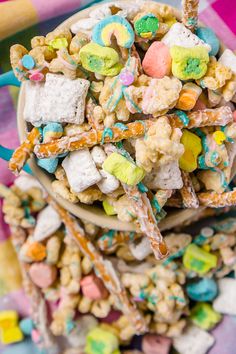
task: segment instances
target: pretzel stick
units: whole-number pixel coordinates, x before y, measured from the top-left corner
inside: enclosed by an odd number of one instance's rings
[[[185,208],[195,208],[195,209],[199,207],[199,202],[193,186],[191,178],[189,174],[189,173],[182,171],[181,172],[183,182],[183,186],[180,190],[180,194],[181,194],[183,200],[183,204]]]
[[[183,24],[193,32],[194,32],[197,27],[198,23],[198,10],[199,0],[183,0],[182,3],[183,12],[182,15],[182,20]]]
[[[94,265],[99,277],[101,278],[104,284],[109,291],[117,300],[123,312],[132,322],[138,335],[147,331],[147,326],[144,319],[139,311],[135,305],[128,297],[127,293],[125,289],[121,283],[112,265],[109,261],[105,260],[100,253],[94,246],[86,237],[83,229],[79,225],[75,218],[71,216],[68,212],[56,203],[55,201],[48,197],[48,201],[52,206],[56,210],[60,216],[70,236],[77,242],[80,247],[81,252],[89,258]]]
[[[137,186],[129,186],[125,184],[122,184],[125,191],[130,200],[131,201],[137,215],[138,221],[140,228],[141,232],[145,234],[148,238],[154,254],[157,259],[162,259],[168,256],[168,250],[163,238],[158,227],[152,208],[151,204],[148,198],[146,193],[142,193],[138,190]]]
[[[39,129],[34,127],[28,135],[25,141],[16,149],[11,158],[9,162],[9,168],[14,174],[18,175],[33,151],[35,145],[38,144],[41,136],[40,130]]]
[[[138,121],[122,125],[122,127],[114,126],[109,128],[109,134],[105,135],[106,130],[92,130],[72,137],[66,136],[44,144],[35,145],[34,152],[38,158],[43,158],[54,157],[60,154],[71,151],[87,148],[89,148],[102,143],[118,142],[125,139],[133,138],[137,138],[145,135],[146,132],[156,120],[152,120]],[[221,107],[214,109],[208,109],[189,113],[188,117],[189,121],[188,128],[218,125],[225,125],[234,119],[230,107]],[[166,115],[169,119],[171,126],[175,128],[182,128],[186,127],[184,123],[177,114]]]
[[[30,304],[31,316],[36,326],[39,331],[41,336],[41,340],[39,345],[41,349],[46,349],[48,354],[60,354],[60,350],[49,328],[47,310],[45,301],[39,288],[35,286],[30,277],[28,273],[28,265],[18,259],[20,266],[23,279],[23,287],[26,294],[29,300]],[[22,237],[22,231],[24,234],[24,230],[20,227],[11,228],[11,235],[12,243],[15,247],[15,251],[18,253],[21,247],[24,243],[24,237]]]
[[[141,235],[137,233],[133,232],[127,232],[112,230],[110,230],[110,231],[104,234],[100,237],[98,238],[97,243],[100,250],[105,251],[114,251],[118,245],[126,243],[132,240],[133,241],[141,237]]]
[[[233,190],[233,191],[221,193],[211,192],[206,192],[198,193],[197,195],[201,205],[210,207],[211,208],[219,208],[236,205],[236,190]]]

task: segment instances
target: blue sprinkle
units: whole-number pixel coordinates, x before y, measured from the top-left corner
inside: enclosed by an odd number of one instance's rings
[[[35,63],[34,58],[30,55],[27,54],[23,56],[21,60],[22,64],[26,69],[30,70],[34,68],[35,67]]]
[[[138,189],[141,193],[145,193],[148,192],[148,188],[141,182],[140,181],[137,185]]]
[[[72,331],[76,326],[75,322],[70,319],[67,319],[66,322],[66,333],[67,335],[71,333]]]
[[[103,146],[105,138],[107,135],[111,140],[113,137],[113,132],[111,128],[105,128],[103,132],[102,137],[101,143]]]
[[[158,211],[156,212],[160,212],[161,210],[161,208],[156,197],[154,196],[153,200],[151,202],[152,206]]]
[[[175,114],[179,117],[182,122],[184,126],[188,126],[189,122],[189,119],[186,113],[180,110],[176,110],[178,111],[175,111]]]
[[[114,126],[117,127],[123,131],[129,130],[128,129],[128,128],[125,124],[121,123],[115,123]]]

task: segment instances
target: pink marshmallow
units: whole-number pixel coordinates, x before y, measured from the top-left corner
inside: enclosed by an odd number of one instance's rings
[[[92,300],[97,300],[104,299],[108,297],[108,292],[105,287],[102,281],[97,277],[93,274],[85,277],[80,281],[80,283],[82,290],[83,295]]]
[[[156,41],[157,42],[153,42],[147,51],[143,60],[142,65],[144,72],[151,77],[160,79],[170,74],[171,70],[171,57],[169,49],[164,43]]]
[[[145,354],[168,354],[170,351],[171,343],[171,339],[155,334],[146,334],[142,339],[142,349],[144,353]]]
[[[193,109],[192,110],[194,111],[203,110],[207,108],[204,102],[199,98],[196,103]]]
[[[34,343],[37,344],[41,341],[41,337],[40,333],[37,329],[33,329],[31,333],[31,338]]]
[[[57,275],[57,271],[56,267],[40,262],[42,263],[35,263],[30,266],[29,270],[29,274],[34,284],[41,288],[46,288],[53,284],[53,283],[56,279]]]

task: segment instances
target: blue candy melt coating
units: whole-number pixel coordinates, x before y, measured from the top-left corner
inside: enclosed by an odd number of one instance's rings
[[[114,15],[105,18],[98,23],[93,29],[92,34],[92,40],[96,43],[102,46],[105,46],[104,42],[103,42],[101,34],[105,26],[112,23],[119,23],[124,26],[130,35],[129,39],[124,45],[125,48],[129,48],[133,45],[134,41],[134,32],[132,27],[128,21],[124,18],[120,16],[116,15]]]
[[[26,69],[30,70],[34,68],[35,67],[35,63],[34,58],[30,55],[27,54],[23,56],[21,60],[22,64]]]
[[[34,324],[31,318],[25,318],[20,321],[19,325],[22,331],[25,335],[31,335],[31,333],[34,328]]]
[[[210,28],[206,27],[201,27],[196,30],[196,35],[203,41],[211,46],[211,50],[209,54],[210,56],[214,56],[218,53],[220,46],[220,42],[215,33]]]
[[[188,284],[187,283],[186,290],[188,295],[192,300],[199,301],[211,301],[217,296],[218,292],[217,284],[216,283],[214,279],[203,278],[199,280]]]
[[[53,173],[55,172],[58,165],[58,158],[45,158],[43,159],[38,159],[37,161],[37,165],[42,168],[46,170],[49,173]]]

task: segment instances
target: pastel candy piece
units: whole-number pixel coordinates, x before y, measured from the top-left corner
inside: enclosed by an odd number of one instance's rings
[[[51,235],[56,231],[58,230],[61,225],[61,220],[57,212],[49,205],[46,207],[41,211],[40,212],[37,217],[37,221],[35,229],[33,235],[33,239],[36,241],[41,241],[45,239]]]
[[[22,331],[25,335],[31,335],[31,333],[34,328],[34,324],[31,318],[27,317],[29,318],[25,318],[20,321],[19,325]]]
[[[40,262],[42,263],[35,263],[30,266],[29,270],[29,274],[34,284],[41,288],[46,288],[53,284],[55,280],[57,275],[57,271],[56,267]]]
[[[209,330],[213,328],[221,321],[222,317],[218,312],[214,311],[214,310],[210,304],[202,302],[198,302],[191,310],[190,319],[192,320],[194,324],[205,330]]]
[[[223,143],[227,138],[223,131],[216,131],[213,133],[213,137],[215,141],[217,144],[218,145],[222,145]]]
[[[23,56],[21,60],[22,64],[26,69],[30,70],[34,68],[35,66],[35,61],[33,57],[31,55],[27,54]]]
[[[168,354],[170,350],[171,344],[172,342],[170,338],[165,337],[155,334],[147,334],[143,336],[142,341],[142,349],[145,354]]]
[[[178,23],[173,24],[170,29],[167,33],[162,39],[163,44],[164,43],[170,48],[174,46],[181,46],[185,48],[192,48],[196,46],[204,46],[208,53],[211,49],[211,47],[202,40],[188,29],[181,23],[177,22]]]
[[[211,51],[209,53],[210,56],[216,56],[220,48],[220,42],[216,35],[212,29],[208,27],[200,27],[198,28],[197,28],[196,32],[195,32],[198,37],[211,47]]]
[[[0,332],[0,340],[2,344],[7,345],[18,342],[22,341],[24,337],[22,332],[20,328],[17,326],[12,327],[7,329],[2,329]]]
[[[122,182],[133,186],[139,183],[143,179],[145,175],[145,171],[141,168],[137,166],[133,163],[120,154],[114,152],[109,156],[108,157],[103,164],[103,169],[113,175],[119,180]]]
[[[187,130],[183,130],[183,133],[181,138],[181,142],[184,146],[184,152],[182,156],[180,157],[179,161],[179,165],[181,169],[187,172],[193,172],[196,168],[197,170],[197,159],[202,150],[202,146],[201,139],[195,134]]]
[[[92,40],[101,46],[111,46],[111,37],[114,35],[117,41],[118,45],[125,48],[129,48],[133,45],[134,41],[134,32],[131,25],[126,19],[122,17],[117,15],[113,15],[105,18],[98,23],[93,29],[92,34]]]
[[[197,301],[211,301],[216,297],[218,293],[218,289],[217,284],[215,280],[211,278],[203,278],[192,282],[188,283],[186,287],[186,291],[190,299]]]
[[[193,109],[196,104],[197,101],[202,92],[202,89],[197,85],[193,83],[186,83],[182,88],[182,89],[180,93],[178,101],[175,107],[181,110],[185,110],[188,111]]]
[[[217,263],[217,257],[214,255],[206,251],[194,244],[189,244],[191,245],[188,245],[185,251],[183,258],[183,263],[185,267],[186,268],[195,272],[201,275],[206,273],[211,269],[216,267]]]
[[[46,247],[41,243],[37,242],[33,242],[28,244],[26,252],[26,256],[30,258],[31,260],[36,261],[40,261],[46,258]]]
[[[94,275],[88,275],[81,280],[80,283],[82,290],[83,295],[92,300],[97,300],[104,299],[108,297],[108,292],[103,283],[99,278]]]
[[[58,138],[62,137],[63,133],[63,129],[62,124],[54,122],[52,123],[48,123],[43,129],[43,142],[46,143]]]
[[[112,354],[119,353],[118,346],[119,346],[119,342],[116,336],[111,332],[103,329],[99,327],[96,327],[89,332],[86,338],[86,345],[85,350],[86,354],[93,354],[97,353],[108,354]]]
[[[131,85],[134,81],[135,78],[133,74],[127,70],[122,70],[120,74],[119,75],[119,80],[121,81],[122,85],[127,86]]]
[[[175,338],[174,337],[173,344],[174,348],[179,352],[177,353],[186,354],[206,354],[208,351],[213,345],[215,341],[214,337],[212,335],[196,326],[192,325],[187,327],[181,335]]]
[[[40,82],[43,80],[44,80],[44,74],[42,73],[38,70],[31,70],[30,73],[29,78],[31,81]]]
[[[6,310],[4,311],[0,311],[0,329],[5,330],[3,329],[7,329],[11,327],[15,327],[17,325],[18,321],[18,314],[16,311],[10,310]]]
[[[154,14],[150,13],[148,14],[143,16],[134,22],[134,28],[137,35],[143,38],[152,38],[156,33],[159,27],[159,21],[157,17]]]
[[[151,77],[160,79],[164,77],[169,75],[171,71],[171,57],[169,49],[163,42],[154,41],[148,49],[143,60],[142,65],[144,72]]]
[[[204,76],[207,70],[207,65],[209,61],[209,57],[207,49],[203,46],[199,46],[191,48],[186,48],[179,46],[173,46],[170,50],[171,55],[172,59],[172,72],[175,77],[181,80],[188,80],[192,79],[195,80],[199,79]]]
[[[87,70],[93,72],[103,75],[108,76],[114,76],[118,74],[122,70],[122,66],[119,62],[119,56],[117,52],[112,48],[105,48],[95,43],[91,42],[81,48],[79,54],[82,66]]]
[[[236,75],[236,56],[232,50],[228,49],[226,49],[222,54],[219,59],[218,61],[224,66],[230,68]]]
[[[37,329],[33,329],[31,333],[31,337],[32,341],[36,344],[40,343],[41,339],[41,335],[39,331]]]
[[[230,278],[223,278],[218,281],[219,293],[218,297],[214,300],[213,304],[213,308],[217,311],[221,313],[235,316],[236,314],[236,303],[235,299],[236,289],[236,279]]]
[[[37,159],[37,165],[47,171],[47,172],[51,174],[55,172],[57,168],[59,160],[57,159],[59,158],[44,158],[42,159]]]
[[[112,216],[110,215],[115,215],[117,214],[114,208],[108,201],[108,200],[105,199],[103,202],[103,207],[106,214]]]
[[[58,49],[58,50],[63,48],[67,48],[68,46],[68,42],[66,38],[58,38],[51,40],[49,43],[50,46],[54,49]]]

